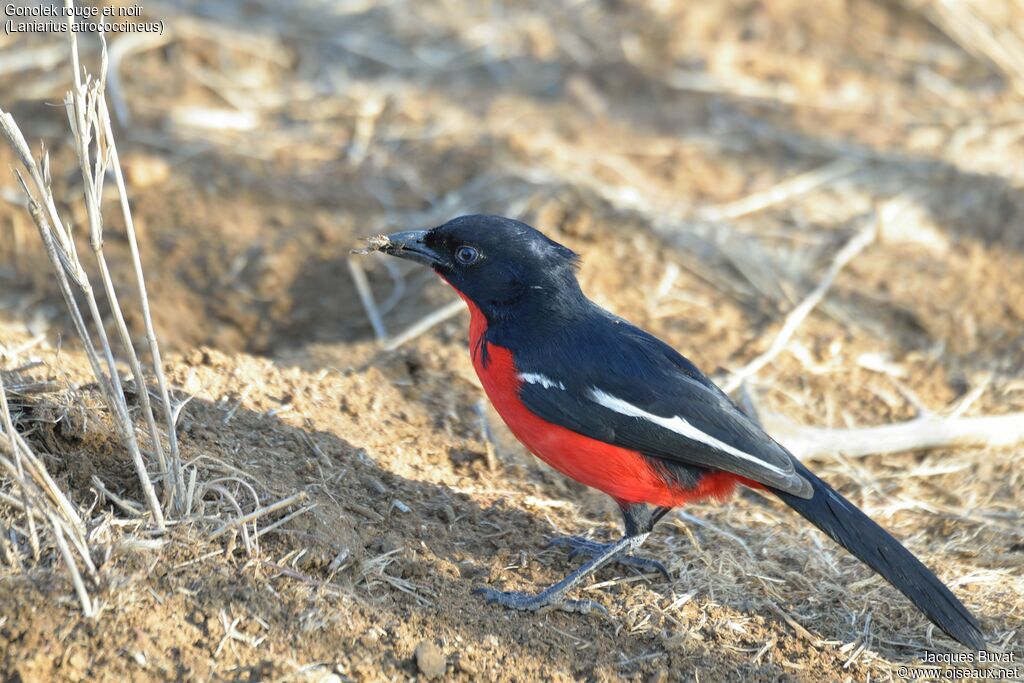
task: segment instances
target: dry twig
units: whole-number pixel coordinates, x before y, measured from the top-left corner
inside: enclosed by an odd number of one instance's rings
[[[722,385],[724,392],[730,393],[772,361],[781,352],[805,319],[824,297],[842,268],[874,240],[877,230],[877,222],[873,219],[847,242],[845,246],[837,252],[829,268],[822,279],[812,292],[786,316],[782,326],[768,350],[763,353],[732,374]]]
[[[907,3],[922,11],[925,17],[967,52],[992,65],[1019,91],[1024,90],[1024,32],[1012,21],[1002,24],[1008,18],[999,16],[999,8],[986,0],[918,0]]]
[[[841,157],[825,165],[784,181],[767,189],[721,206],[704,208],[698,212],[701,219],[712,221],[720,221],[733,219],[751,214],[796,197],[855,173],[862,167],[862,163],[855,159]]]
[[[230,530],[246,524],[267,515],[287,507],[295,503],[304,501],[308,495],[303,491],[301,491],[269,505],[261,507],[249,513],[230,521],[222,526],[209,536],[210,540],[215,540]]]
[[[444,306],[425,316],[402,331],[393,336],[384,343],[385,350],[394,350],[431,329],[437,325],[453,317],[466,308],[462,300],[456,300]]]
[[[388,335],[364,270],[361,264],[357,259],[349,258],[347,262],[352,279],[363,307],[379,342],[383,342]]]
[[[765,428],[776,438],[801,459],[839,455],[850,457],[947,447],[1004,447],[1024,442],[1024,413],[1011,413],[1005,415],[969,417],[943,417],[927,414],[908,421],[873,427],[843,429],[799,426],[780,416],[764,416]]]

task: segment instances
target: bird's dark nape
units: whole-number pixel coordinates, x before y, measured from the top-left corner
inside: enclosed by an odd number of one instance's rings
[[[814,494],[812,498],[805,499],[782,492],[775,492],[784,502],[877,572],[909,598],[925,615],[948,635],[973,650],[980,650],[986,646],[978,621],[939,579],[899,542],[866,515],[802,465],[798,465],[798,472],[812,483]]]

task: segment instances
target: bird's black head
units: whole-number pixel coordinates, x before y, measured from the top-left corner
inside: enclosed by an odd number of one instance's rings
[[[469,215],[456,218],[434,229],[394,233],[388,236],[388,244],[382,248],[385,253],[427,264],[476,305],[491,320],[509,317],[528,303],[531,310],[553,311],[582,297],[575,274],[579,258],[573,251],[555,242],[525,223],[500,216]]]

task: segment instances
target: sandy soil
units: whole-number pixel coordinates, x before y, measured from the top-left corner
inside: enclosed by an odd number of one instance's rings
[[[877,206],[899,196],[909,209],[841,273],[825,302],[752,388],[762,409],[808,425],[857,426],[909,419],[919,407],[942,411],[983,385],[967,415],[1024,411],[1024,136],[1017,135],[1022,105],[996,75],[915,13],[886,3],[726,3],[673,8],[670,3],[556,3],[545,21],[515,2],[498,18],[472,3],[423,3],[280,15],[272,3],[213,3],[186,16],[176,3],[151,2],[146,11],[167,14],[178,35],[125,61],[122,74],[133,125],[119,132],[157,322],[177,396],[191,398],[179,422],[182,448],[199,481],[222,485],[247,510],[304,490],[307,510],[247,545],[237,531],[210,541],[210,533],[236,515],[215,487],[207,487],[198,514],[155,539],[95,491],[92,476],[130,501],[142,498],[68,325],[31,223],[18,205],[0,205],[0,339],[6,383],[53,381],[55,389],[19,398],[19,423],[74,502],[91,511],[100,565],[100,618],[82,619],[64,573],[48,563],[0,571],[0,678],[7,680],[402,680],[434,674],[457,680],[898,680],[898,668],[952,647],[901,595],[778,503],[748,491],[724,505],[697,505],[663,522],[644,549],[670,566],[672,581],[607,566],[583,591],[609,614],[512,614],[485,605],[471,591],[480,586],[526,589],[554,582],[577,564],[547,542],[557,534],[618,535],[618,512],[605,497],[566,480],[523,452],[484,403],[465,350],[466,318],[460,315],[393,351],[379,350],[345,266],[358,239],[385,229],[431,225],[459,212],[492,211],[521,216],[584,255],[581,282],[591,297],[672,343],[711,374],[734,368],[766,348],[783,315],[813,287],[835,252]],[[1022,449],[958,449],[812,462],[812,467],[899,537],[961,595],[996,644],[1024,667],[1024,523]],[[81,224],[80,185],[58,103],[65,81],[36,73],[32,90],[14,76],[0,81],[0,103],[51,150],[55,188],[65,211]],[[395,332],[455,297],[429,274],[371,257],[364,262],[379,301],[405,287],[384,321]],[[753,214],[716,222],[700,214],[843,158],[860,166],[836,181]],[[188,110],[199,106],[250,112],[259,123],[253,130],[212,130],[188,124]],[[131,268],[112,199],[106,245],[119,279]],[[715,86],[680,85],[682,71],[710,76]],[[46,43],[38,36],[4,50]]]

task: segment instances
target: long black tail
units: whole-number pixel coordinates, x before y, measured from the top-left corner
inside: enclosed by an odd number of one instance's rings
[[[903,593],[933,622],[952,638],[975,650],[980,650],[986,645],[978,622],[967,609],[935,575],[894,538],[866,515],[798,462],[797,471],[811,482],[815,494],[809,499],[804,499],[779,491],[774,491],[784,502],[877,572]]]

